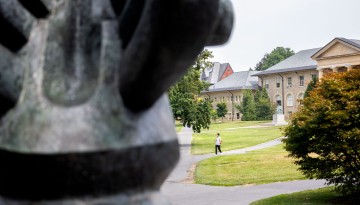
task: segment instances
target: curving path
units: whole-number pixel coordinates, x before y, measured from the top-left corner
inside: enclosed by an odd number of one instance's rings
[[[192,184],[189,175],[190,170],[194,168],[196,163],[200,161],[214,156],[214,154],[198,155],[191,155],[190,151],[191,145],[192,132],[191,128],[184,128],[178,135],[180,147],[180,159],[178,164],[161,188],[161,192],[167,197],[173,205],[210,205],[214,204],[229,205],[247,205],[252,202],[261,199],[277,195],[324,187],[325,180],[306,180],[287,182],[281,182],[261,185],[249,186],[242,186],[222,187]],[[260,149],[276,145],[282,142],[278,139],[254,146],[242,149],[223,152],[223,155],[238,154],[242,154],[248,151]]]

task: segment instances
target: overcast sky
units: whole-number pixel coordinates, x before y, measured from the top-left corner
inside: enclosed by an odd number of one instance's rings
[[[360,0],[230,0],[233,4],[235,15],[235,22],[233,32],[229,41],[226,45],[215,47],[206,47],[213,52],[214,58],[211,60],[215,62],[229,63],[235,71],[243,71],[255,66],[261,59],[265,53],[270,53],[275,47],[279,46],[288,47],[297,52],[301,50],[322,47],[332,40],[336,37],[342,37],[352,39],[360,39]]]

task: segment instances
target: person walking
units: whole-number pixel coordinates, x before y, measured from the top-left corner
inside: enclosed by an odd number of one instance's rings
[[[217,136],[215,142],[215,152],[216,156],[217,154],[218,149],[221,155],[222,153],[221,148],[222,140],[219,133],[217,133]]]

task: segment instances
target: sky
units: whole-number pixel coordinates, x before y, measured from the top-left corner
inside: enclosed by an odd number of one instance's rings
[[[279,46],[288,47],[296,52],[307,49],[322,47],[338,36],[350,39],[360,39],[360,0],[230,0],[233,6],[235,19],[233,31],[229,40],[225,45],[213,47],[205,47],[209,50],[213,52],[214,58],[209,59],[214,62],[229,63],[234,71],[244,71],[254,67],[261,59],[265,53],[269,53],[275,48]]]

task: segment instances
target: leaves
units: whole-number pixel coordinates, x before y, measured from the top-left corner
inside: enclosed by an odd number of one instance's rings
[[[226,104],[223,102],[224,103],[219,103],[217,104],[217,108],[216,113],[217,111],[217,116],[222,118],[225,117],[225,116],[227,113],[228,112]]]
[[[290,156],[297,158],[297,163],[302,167],[300,168],[308,177],[313,177],[327,179],[329,183],[335,184],[340,191],[345,194],[360,195],[360,89],[360,70],[352,70],[352,71],[341,73],[335,73],[324,76],[318,84],[312,88],[313,90],[308,92],[308,96],[304,100],[303,106],[297,113],[293,114],[290,124],[285,130],[285,134],[289,137],[285,140],[286,145],[285,148],[290,152]],[[311,153],[319,156],[315,158],[309,157]]]
[[[200,80],[200,71],[211,65],[208,59],[213,57],[212,52],[205,49],[199,55],[193,66],[191,66],[186,74],[173,86],[169,90],[169,95],[170,103],[173,113],[175,119],[180,119],[184,126],[192,127],[194,132],[200,132],[204,128],[208,128],[210,124],[211,108],[211,100],[204,100],[199,97],[200,92],[208,88],[209,87],[209,83]]]
[[[266,53],[262,59],[256,64],[255,69],[256,71],[260,71],[265,70],[278,63],[293,55],[294,55],[294,51],[289,48],[280,47],[276,47],[278,48],[273,49],[270,54]]]
[[[266,89],[260,89],[256,91],[254,95],[252,90],[245,90],[243,94],[243,99],[240,105],[236,105],[236,107],[242,114],[242,120],[246,121],[259,120],[270,120],[275,111],[275,106],[272,105],[268,96]]]

